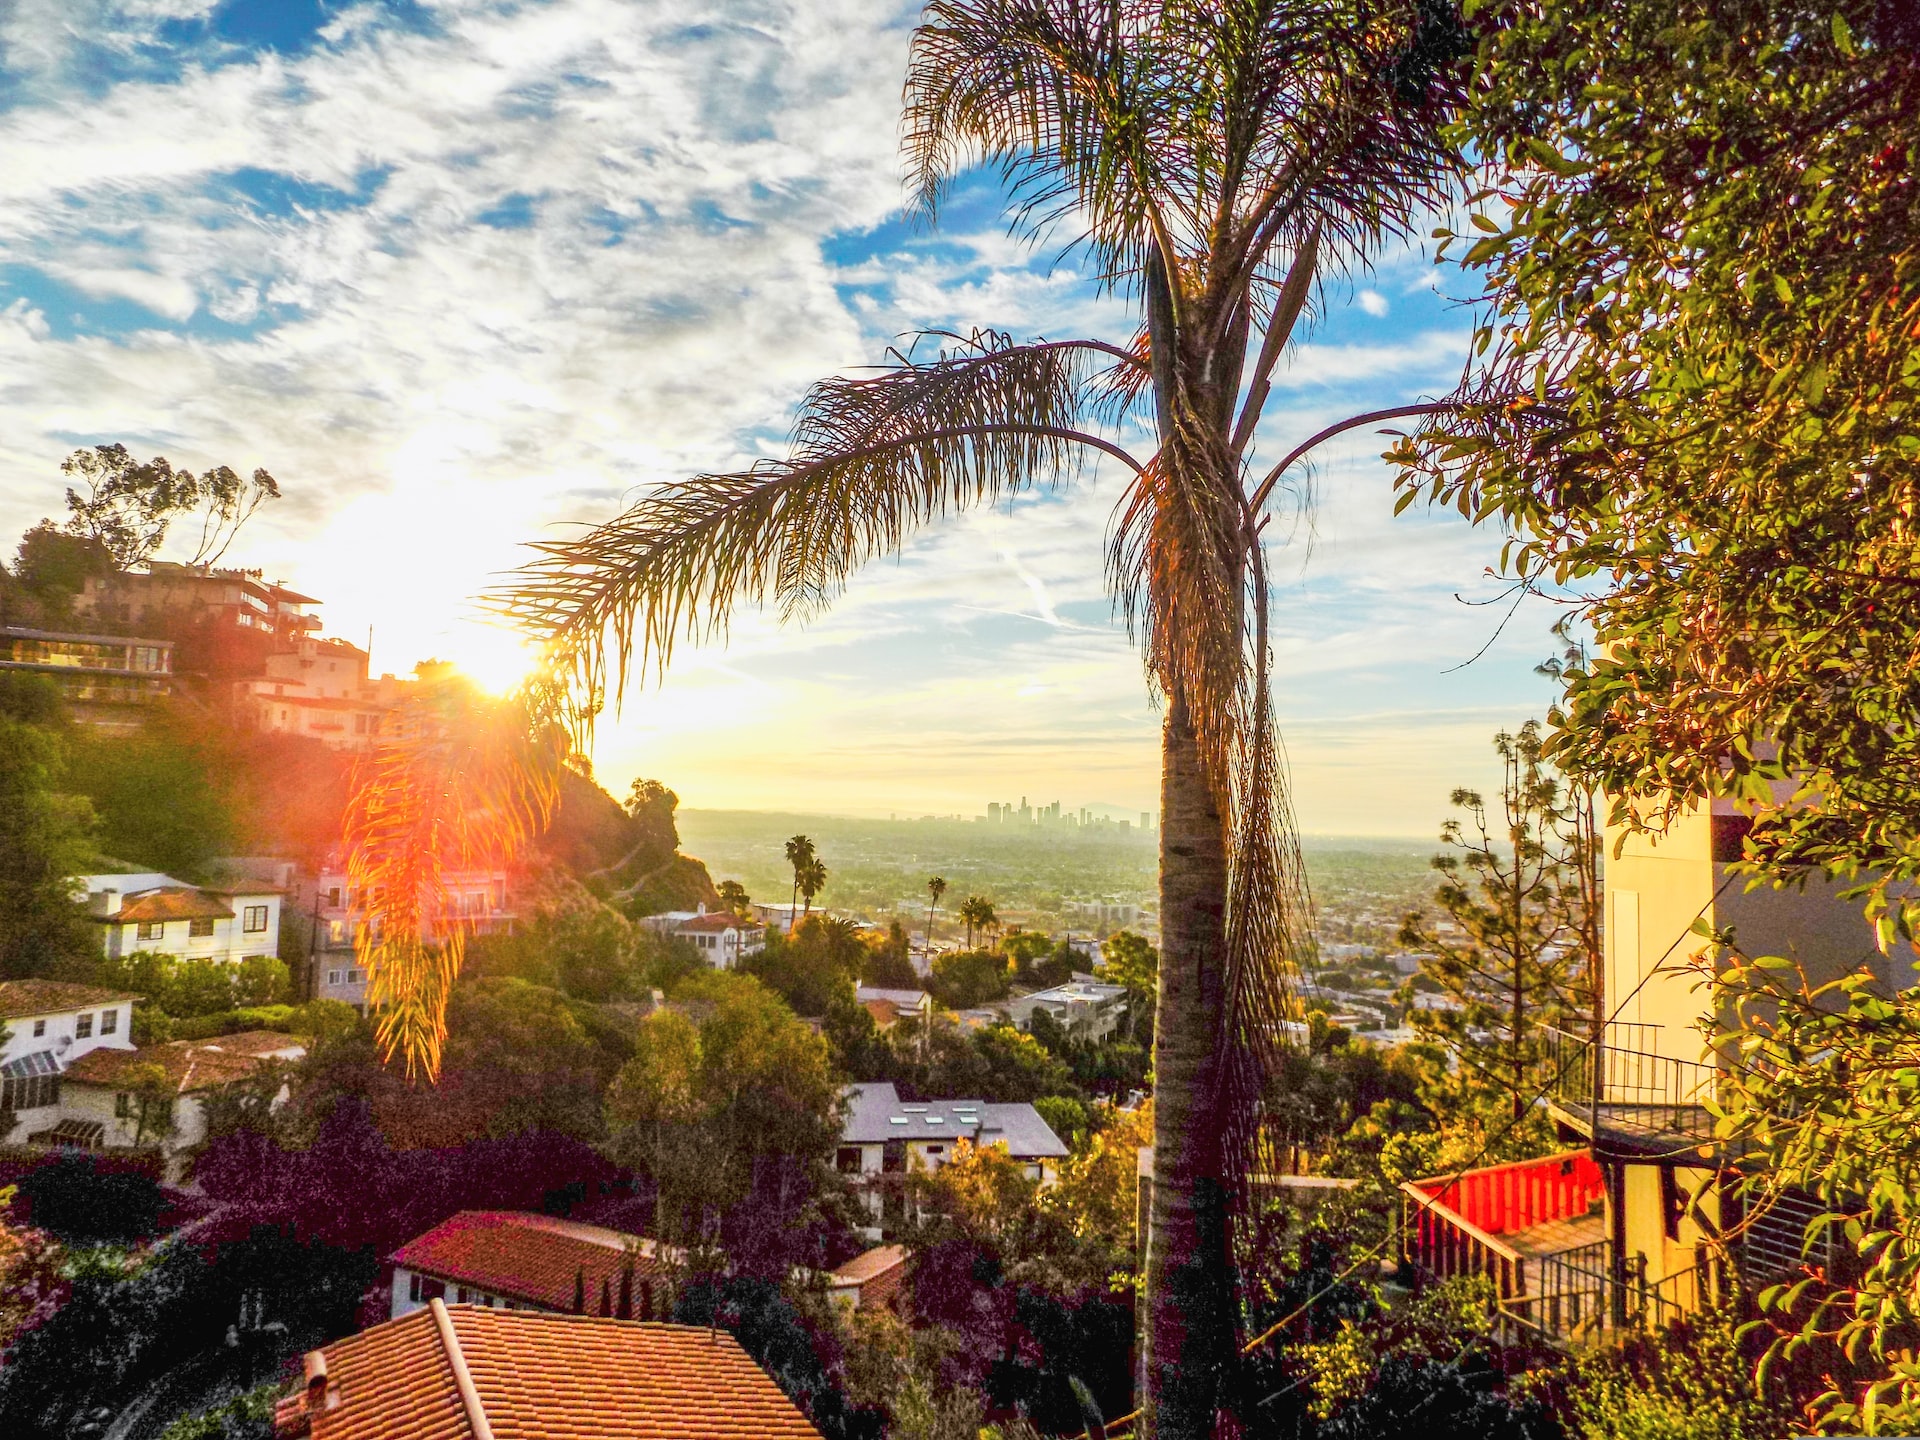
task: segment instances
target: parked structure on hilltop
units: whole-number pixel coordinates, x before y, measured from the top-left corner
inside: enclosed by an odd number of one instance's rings
[[[855,1183],[874,1222],[869,1228],[870,1238],[881,1239],[897,1217],[901,1194],[889,1181],[913,1171],[932,1171],[949,1162],[961,1141],[980,1147],[1002,1146],[1030,1179],[1044,1186],[1055,1183],[1058,1164],[1070,1153],[1033,1106],[1026,1103],[990,1103],[972,1100],[903,1101],[889,1081],[851,1084],[840,1143],[836,1152],[836,1169]]]
[[[708,912],[703,902],[694,911],[674,911],[643,917],[636,923],[659,934],[684,940],[695,946],[708,966],[718,970],[734,970],[744,958],[761,952],[765,946],[765,925],[756,921],[743,921],[729,911]]]
[[[712,1440],[819,1440],[819,1432],[727,1331],[716,1327],[670,1325],[444,1304],[436,1299],[428,1307],[306,1354],[304,1387],[279,1402],[274,1419],[276,1440],[434,1440],[454,1436],[592,1436],[599,1440],[652,1440],[656,1437],[708,1437]]]
[[[71,716],[79,723],[106,730],[137,729],[147,706],[172,692],[172,642],[166,640],[0,627],[0,671],[40,675],[54,681]]]
[[[1753,1290],[1803,1270],[1804,1226],[1815,1208],[1790,1196],[1761,1215],[1736,1215],[1737,1161],[1715,1141],[1711,1101],[1725,1060],[1708,1047],[1696,959],[1709,942],[1694,930],[1696,919],[1734,935],[1746,953],[1794,958],[1814,986],[1867,966],[1891,990],[1895,977],[1857,903],[1840,898],[1841,885],[1809,881],[1803,890],[1756,889],[1729,873],[1749,823],[1730,802],[1717,800],[1688,810],[1658,837],[1607,826],[1603,993],[1606,1021],[1596,1049],[1594,1033],[1551,1032],[1549,1112],[1563,1135],[1585,1149],[1403,1186],[1409,1258],[1434,1274],[1483,1273],[1494,1279],[1505,1315],[1522,1325],[1567,1340],[1601,1329],[1671,1320],[1724,1297],[1735,1283]]]
[[[75,877],[75,898],[84,900],[90,917],[101,926],[103,953],[115,958],[141,951],[163,953],[182,960],[203,959],[224,963],[278,955],[282,895],[279,890],[255,883],[226,888],[192,886],[160,872],[108,873]]]
[[[463,1211],[399,1248],[391,1257],[390,1315],[397,1319],[438,1299],[497,1308],[610,1314],[622,1319],[653,1320],[670,1314],[674,1253],[641,1236],[537,1213],[512,1211]]]

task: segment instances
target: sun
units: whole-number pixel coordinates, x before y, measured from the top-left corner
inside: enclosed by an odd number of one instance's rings
[[[460,626],[448,636],[443,658],[487,693],[504,696],[522,683],[534,669],[537,658],[535,649],[524,636],[497,626],[474,623]]]

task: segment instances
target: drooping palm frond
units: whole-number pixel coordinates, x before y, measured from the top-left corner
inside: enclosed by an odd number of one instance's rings
[[[569,749],[560,693],[542,676],[505,699],[491,699],[457,676],[429,680],[390,714],[381,737],[358,769],[344,824],[349,885],[360,920],[355,942],[357,959],[368,973],[368,1002],[376,1016],[378,1043],[387,1059],[399,1058],[409,1076],[438,1077],[447,1003],[462,960],[470,919],[451,901],[447,878],[455,872],[509,867],[548,823]]]
[[[610,686],[617,700],[635,664],[663,669],[680,639],[697,642],[723,633],[739,603],[775,604],[784,618],[810,616],[835,597],[862,562],[897,550],[911,533],[948,512],[990,502],[1074,473],[1090,454],[1106,454],[1137,470],[1140,463],[1114,442],[1076,428],[1085,408],[1085,380],[1094,359],[1133,363],[1127,351],[1093,342],[1013,344],[1004,336],[983,333],[950,341],[938,358],[915,362],[910,351],[876,374],[823,380],[805,397],[788,458],[669,485],[650,494],[623,515],[576,538],[535,543],[538,558],[491,598],[496,608],[546,643],[589,715]]]

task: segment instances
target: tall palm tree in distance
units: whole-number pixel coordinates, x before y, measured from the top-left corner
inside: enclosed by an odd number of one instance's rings
[[[818,613],[860,567],[944,515],[1072,480],[1091,463],[1116,465],[1127,481],[1106,555],[1110,581],[1162,706],[1161,955],[1155,1036],[1156,1126],[1147,1247],[1143,1435],[1209,1436],[1231,1403],[1240,1312],[1233,1239],[1261,1142],[1259,1099],[1284,1041],[1291,964],[1306,935],[1304,881],[1272,723],[1262,526],[1290,462],[1253,464],[1276,369],[1325,275],[1345,273],[1388,240],[1408,235],[1460,173],[1441,131],[1459,91],[1466,43],[1452,0],[930,0],[912,37],[905,91],[904,143],[913,211],[932,219],[955,178],[983,163],[1003,176],[1016,233],[1076,253],[1138,316],[1130,335],[1021,342],[1000,332],[932,333],[904,342],[870,373],[820,380],[803,399],[788,457],[656,488],[615,518],[574,538],[542,542],[498,603],[543,640],[586,716],[639,673],[663,670],[677,642],[719,638],[737,605],[771,603],[788,619]]]
[[[824,887],[829,872],[823,861],[812,856],[796,873],[797,889],[805,902],[803,917],[810,915],[813,899]]]
[[[799,906],[802,874],[815,858],[815,844],[806,834],[796,834],[785,843],[785,856],[793,871],[793,897],[789,912],[788,929],[790,932],[796,920],[791,911]]]
[[[931,949],[933,941],[933,932],[934,916],[940,901],[948,887],[948,882],[941,876],[930,877],[927,883],[930,899],[926,936],[926,948],[928,963],[931,964]]]

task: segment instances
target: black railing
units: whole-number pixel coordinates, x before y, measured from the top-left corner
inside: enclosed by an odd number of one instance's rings
[[[1713,1136],[1714,1118],[1706,1106],[1715,1096],[1719,1073],[1712,1064],[1675,1058],[1657,1052],[1659,1027],[1619,1022],[1607,1025],[1599,1053],[1598,1076],[1591,1036],[1547,1028],[1547,1057],[1554,1099],[1566,1111],[1583,1118],[1592,1115],[1601,1127],[1704,1138]]]

